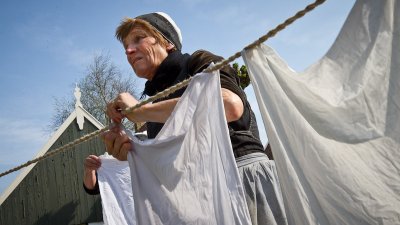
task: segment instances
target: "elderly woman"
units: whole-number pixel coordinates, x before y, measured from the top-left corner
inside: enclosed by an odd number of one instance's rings
[[[224,107],[234,154],[245,192],[247,202],[253,224],[287,224],[280,193],[279,184],[273,172],[273,166],[266,155],[259,136],[256,119],[244,92],[239,85],[239,80],[234,69],[229,66],[226,66],[220,70],[220,76]],[[129,62],[137,76],[147,80],[143,94],[151,96],[172,86],[201,71],[211,63],[221,61],[222,58],[203,50],[197,51],[190,55],[181,53],[182,41],[180,30],[173,20],[165,13],[151,13],[132,18],[128,18],[122,21],[116,32],[116,37],[123,45]],[[146,105],[127,115],[122,114],[121,110],[135,105],[139,102],[129,93],[122,93],[112,102],[108,104],[107,114],[115,122],[119,124],[124,117],[133,122],[146,122],[148,138],[154,138],[161,129],[173,110],[184,90],[183,88],[167,97]],[[132,148],[129,137],[116,127],[103,135],[107,151],[116,158],[122,160],[127,160],[127,152]]]

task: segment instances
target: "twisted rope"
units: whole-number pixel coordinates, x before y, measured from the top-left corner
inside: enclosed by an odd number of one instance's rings
[[[127,114],[132,113],[134,110],[139,108],[144,105],[159,99],[165,97],[166,97],[178,90],[182,88],[187,86],[190,82],[192,78],[193,77],[189,77],[189,78],[184,80],[176,85],[166,89],[164,91],[160,92],[153,96],[152,96],[145,100],[139,103],[132,107],[129,107],[123,110],[122,109],[122,113],[126,115]]]
[[[316,0],[313,4],[307,5],[305,9],[299,11],[293,16],[289,18],[267,33],[252,43],[244,47],[244,50],[246,50],[254,48],[261,44],[281,31],[298,19],[302,17],[307,13],[311,11],[315,8],[327,0]],[[189,78],[176,85],[171,87],[167,89],[132,107],[124,110],[123,111],[124,114],[128,114],[132,112],[136,109],[144,105],[160,98],[165,97],[179,89],[187,86],[189,83],[192,77]],[[216,63],[214,66],[207,68],[202,72],[209,73],[218,70],[232,62],[241,56],[241,51],[235,52],[235,54],[224,60]]]
[[[293,16],[289,18],[267,33],[252,43],[244,47],[244,50],[248,50],[256,47],[270,38],[274,36],[279,32],[284,29],[298,19],[302,17],[307,13],[311,11],[318,6],[325,2],[327,0],[317,0],[313,3],[308,5],[302,10],[298,12]],[[45,154],[35,159],[29,161],[21,165],[0,174],[0,178],[8,174],[19,170],[32,164],[49,157],[71,148],[79,144],[87,141],[108,130],[110,128],[108,127],[103,128],[103,129],[93,132],[71,142]],[[165,90],[154,95],[132,107],[122,110],[122,114],[128,114],[139,108],[144,105],[166,96],[188,85],[192,78],[193,77],[189,77],[189,78]],[[217,63],[213,66],[206,69],[202,72],[209,73],[218,70],[232,62],[241,56],[241,50],[233,55],[224,60]]]
[[[327,0],[316,0],[315,2],[306,6],[303,10],[299,11],[293,16],[289,18],[282,23],[277,26],[266,34],[262,36],[258,39],[252,43],[248,45],[243,48],[244,50],[248,50],[256,47],[267,40],[271,37],[275,36],[276,34],[284,29],[298,19],[302,17],[307,13],[311,11],[326,1]],[[226,59],[217,63],[212,67],[208,68],[203,71],[204,72],[208,73],[213,71],[218,70],[232,62],[236,59],[240,57],[242,51],[238,52]]]
[[[49,157],[57,154],[68,149],[71,149],[78,144],[82,143],[89,140],[98,135],[109,129],[110,128],[106,127],[101,129],[83,136],[80,138],[68,143],[67,144],[53,150],[39,157],[29,161],[21,165],[6,171],[0,174],[0,177],[4,176],[8,174],[19,170],[32,164]]]

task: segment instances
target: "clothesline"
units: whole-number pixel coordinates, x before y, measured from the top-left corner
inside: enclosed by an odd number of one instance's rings
[[[6,175],[19,170],[32,164],[62,152],[66,150],[71,149],[75,146],[81,143],[88,141],[106,131],[110,128],[106,127],[99,130],[88,134],[67,144],[55,149],[54,150],[43,155],[11,169],[4,172],[0,173],[0,178]],[[275,35],[284,29],[298,19],[302,17],[309,12],[326,1],[327,0],[316,0],[315,2],[308,5],[302,10],[298,11],[295,15],[287,19],[282,23],[277,26],[262,36],[252,43],[248,45],[243,48],[245,50],[251,49],[259,45]],[[180,83],[154,95],[132,107],[126,109],[122,111],[124,114],[128,114],[139,108],[144,105],[171,94],[180,89],[187,86],[191,82],[192,76]],[[218,70],[232,62],[237,58],[241,57],[241,51],[239,51],[234,54],[226,59],[215,64],[215,65],[208,68],[203,71],[207,73]]]

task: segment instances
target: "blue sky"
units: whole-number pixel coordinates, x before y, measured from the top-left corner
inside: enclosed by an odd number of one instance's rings
[[[112,62],[116,65],[128,76],[134,76],[126,60],[122,46],[114,37],[115,29],[123,17],[134,17],[141,14],[158,11],[166,12],[173,18],[181,29],[183,36],[183,52],[191,53],[198,49],[205,49],[227,58],[314,1],[296,0],[223,0],[219,1],[205,0],[178,0],[172,1],[150,0],[127,1],[85,0],[54,1],[2,0],[0,4],[0,94],[0,173],[32,159],[50,137],[44,131],[54,113],[54,98],[68,97],[73,95],[74,84],[84,76],[86,68],[95,54],[102,53],[109,54]],[[354,2],[347,0],[330,0],[265,43],[275,49],[292,68],[298,71],[303,70],[322,57],[333,43]],[[0,194],[8,186],[18,173],[14,173],[0,179]],[[247,88],[247,92],[251,103],[257,112],[256,101],[251,88]],[[258,117],[262,139],[265,144],[267,139],[260,116]],[[139,91],[143,88],[144,81],[138,81]],[[236,61],[243,64],[242,58]]]

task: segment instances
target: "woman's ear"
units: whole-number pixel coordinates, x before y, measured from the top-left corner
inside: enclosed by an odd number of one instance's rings
[[[168,43],[168,44],[166,48],[167,52],[170,52],[175,49],[175,47],[172,43]]]

